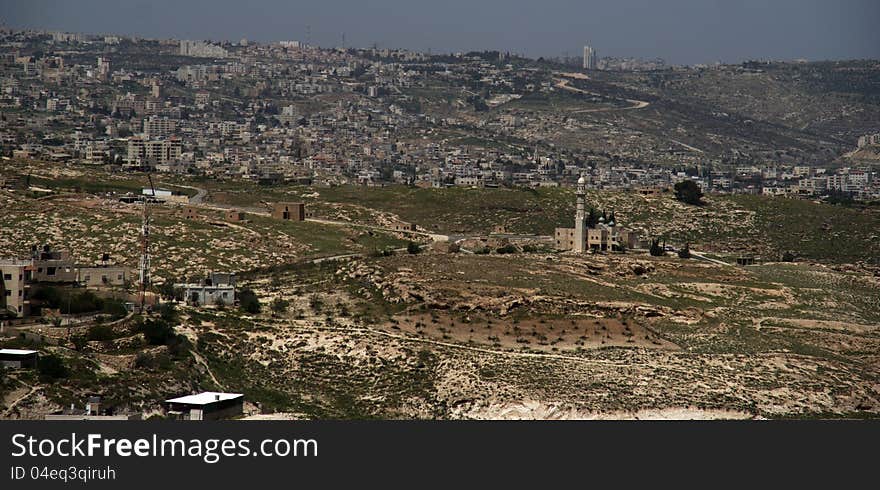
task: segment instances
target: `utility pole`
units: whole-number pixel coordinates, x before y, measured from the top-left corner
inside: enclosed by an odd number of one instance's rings
[[[150,270],[149,238],[150,234],[149,227],[150,223],[149,204],[149,199],[155,199],[155,190],[151,176],[148,172],[151,195],[143,197],[142,219],[141,242],[142,247],[141,254],[139,280],[140,278],[139,301],[139,309],[142,314],[145,310],[146,304],[146,294],[150,281],[149,274]]]

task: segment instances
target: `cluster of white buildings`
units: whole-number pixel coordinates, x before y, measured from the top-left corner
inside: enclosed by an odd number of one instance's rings
[[[182,56],[200,57],[211,58],[224,58],[228,56],[228,51],[222,47],[201,41],[181,40],[180,43],[179,54]]]

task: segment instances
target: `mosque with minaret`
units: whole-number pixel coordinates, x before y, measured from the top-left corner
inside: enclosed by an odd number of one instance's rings
[[[574,228],[555,228],[555,240],[557,249],[583,253],[591,251],[622,251],[628,249],[638,248],[640,244],[638,233],[632,230],[626,229],[616,224],[613,211],[609,217],[603,212],[600,216],[593,208],[587,209],[586,196],[586,180],[582,175],[577,182],[576,201],[575,224]]]

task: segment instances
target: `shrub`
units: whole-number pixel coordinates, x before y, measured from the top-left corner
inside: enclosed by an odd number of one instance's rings
[[[174,286],[174,282],[170,280],[166,280],[158,289],[159,293],[163,299],[173,299],[177,297],[177,292]]]
[[[176,359],[180,359],[189,354],[191,347],[190,343],[186,336],[177,334],[173,336],[167,343],[168,351],[171,356]]]
[[[84,313],[99,311],[104,309],[104,300],[98,297],[92,291],[84,291],[77,294],[69,294],[66,299],[67,305],[62,305],[63,311],[66,310],[73,314]]]
[[[104,299],[102,311],[110,316],[114,320],[125,317],[128,313],[128,312],[123,301],[118,299]]]
[[[323,302],[321,298],[318,294],[312,294],[309,299],[309,305],[315,312],[319,312],[323,306]]]
[[[97,324],[89,328],[87,336],[88,340],[93,341],[107,341],[115,339],[116,335],[112,327],[107,325]]]
[[[49,286],[51,287],[41,287],[34,292],[32,296],[33,300],[41,301],[51,308],[60,308],[62,301],[62,297],[60,292],[57,288]]]
[[[684,247],[678,251],[678,256],[683,259],[687,259],[691,258],[691,254],[689,250],[689,243],[686,243]]]
[[[143,334],[146,341],[151,345],[167,345],[176,335],[172,326],[164,320],[160,319],[149,319],[138,323],[135,327],[135,332]]]
[[[78,351],[82,351],[86,347],[88,340],[87,336],[83,335],[74,335],[71,339],[74,349]]]
[[[696,205],[702,205],[702,192],[698,184],[691,180],[685,180],[675,184],[674,189],[676,199],[687,204]]]
[[[279,297],[276,297],[271,304],[271,308],[274,313],[278,314],[286,312],[289,307],[289,302]]]
[[[649,253],[652,256],[666,256],[665,248],[660,245],[660,241],[661,240],[657,239],[652,241]]]
[[[98,297],[91,291],[83,291],[76,293],[69,291],[63,291],[55,287],[42,287],[33,293],[32,299],[40,301],[45,305],[51,308],[60,310],[64,313],[81,314],[105,310],[105,304],[109,301]],[[115,305],[111,305],[106,307],[117,311]]]
[[[518,250],[515,245],[511,244],[507,244],[497,249],[496,252],[500,254],[509,254],[516,253]]]
[[[65,378],[69,375],[69,371],[61,358],[55,355],[50,354],[39,357],[37,368],[40,379],[46,381],[51,381],[56,379]]]
[[[407,252],[410,254],[417,254],[421,252],[421,248],[417,243],[410,241],[407,246]]]
[[[166,322],[175,323],[177,319],[177,312],[175,304],[166,302],[161,304],[159,308],[160,317]]]
[[[142,352],[137,354],[133,363],[133,366],[138,369],[150,369],[154,368],[156,364],[155,360],[152,356],[147,353]]]
[[[242,289],[239,294],[239,304],[241,309],[246,312],[252,314],[256,314],[260,312],[261,306],[256,293],[249,289]]]

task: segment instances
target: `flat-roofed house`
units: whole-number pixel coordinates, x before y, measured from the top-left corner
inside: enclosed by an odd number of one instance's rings
[[[124,286],[127,281],[133,281],[132,270],[126,267],[120,266],[96,266],[92,267],[82,266],[77,266],[77,281],[81,286],[97,288],[104,287],[115,287]]]
[[[0,349],[0,366],[11,368],[34,368],[37,366],[38,358],[38,352],[33,350],[11,349]]]
[[[75,283],[77,273],[68,251],[63,251],[51,250],[46,244],[41,251],[34,252],[33,261],[34,270],[32,279],[34,282],[55,283]]]
[[[188,283],[174,284],[175,288],[183,290],[183,300],[189,304],[204,305],[233,305],[235,301],[235,293],[236,277],[235,273],[221,272],[211,272],[202,280],[198,283]]]
[[[234,417],[243,414],[243,394],[212,392],[204,392],[165,400],[166,412],[171,417],[183,420],[216,420]]]
[[[199,305],[216,305],[220,304],[227,305],[233,305],[235,301],[235,287],[230,285],[183,284],[175,284],[175,288],[179,288],[183,290],[184,299],[188,304]]]
[[[75,420],[79,421],[96,420],[142,420],[141,413],[117,413],[112,407],[108,408],[104,407],[101,397],[92,395],[88,397],[84,408],[78,408],[71,404],[70,407],[44,416],[44,420]]]
[[[394,220],[388,227],[396,231],[416,231],[416,227],[414,224],[407,222],[398,220]]]

